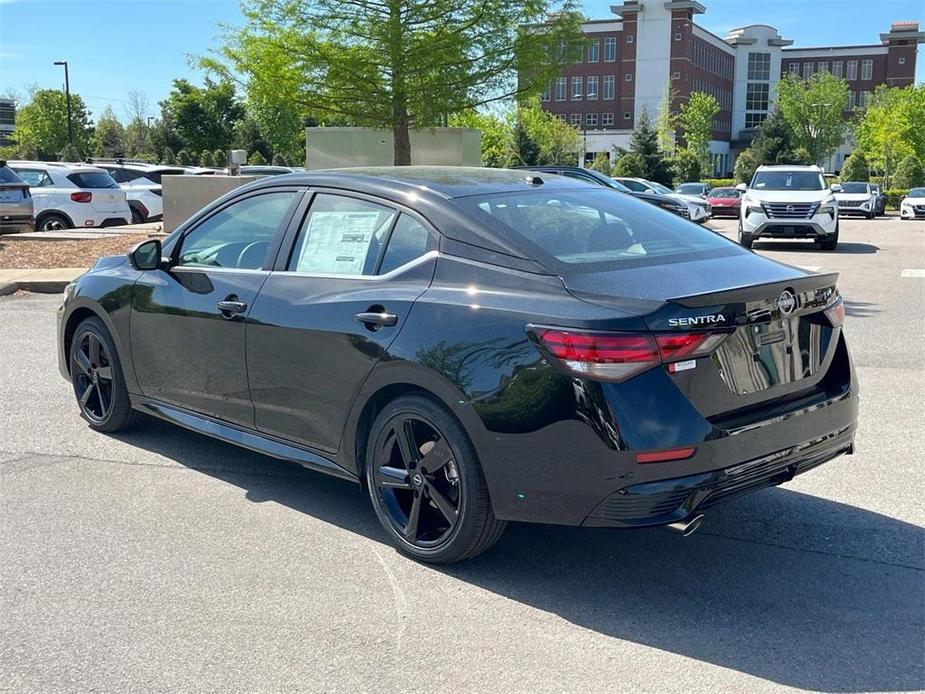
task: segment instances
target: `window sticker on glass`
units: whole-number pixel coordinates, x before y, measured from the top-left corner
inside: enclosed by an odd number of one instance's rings
[[[296,269],[301,272],[320,272],[342,274],[362,274],[369,250],[371,240],[383,215],[378,211],[316,211],[311,214]]]

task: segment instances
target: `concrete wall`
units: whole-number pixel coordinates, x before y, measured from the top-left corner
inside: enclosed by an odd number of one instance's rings
[[[163,219],[164,231],[169,233],[201,209],[226,193],[240,186],[258,179],[256,176],[194,175],[167,175],[162,177],[164,219]]]
[[[306,129],[307,155],[307,167],[311,170],[363,166],[392,166],[394,162],[394,142],[392,131],[367,128],[339,127],[312,127]],[[481,130],[466,128],[432,128],[410,131],[412,165],[434,165],[479,166],[481,162]]]

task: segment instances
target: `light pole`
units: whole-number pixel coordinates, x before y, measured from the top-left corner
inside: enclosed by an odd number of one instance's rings
[[[55,61],[54,65],[64,67],[65,77],[66,106],[67,110],[68,141],[72,148],[74,146],[73,137],[72,115],[71,102],[69,88],[69,82],[68,61]]]

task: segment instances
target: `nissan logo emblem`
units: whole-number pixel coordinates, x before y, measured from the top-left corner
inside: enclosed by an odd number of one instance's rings
[[[787,212],[791,214],[795,212],[795,208],[793,204],[788,204],[785,208]]]
[[[781,313],[785,315],[788,315],[792,313],[796,306],[796,299],[792,292],[788,290],[784,290],[780,295],[777,301],[777,305]]]

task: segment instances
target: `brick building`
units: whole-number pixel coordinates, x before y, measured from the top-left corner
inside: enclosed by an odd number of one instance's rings
[[[883,84],[900,87],[914,84],[918,44],[925,41],[917,22],[895,22],[887,33],[880,34],[880,42],[871,45],[798,48],[770,25],[756,24],[734,29],[723,39],[698,25],[694,18],[707,10],[696,0],[629,0],[611,7],[614,19],[590,20],[581,25],[589,44],[569,46],[569,64],[541,95],[542,106],[582,128],[586,161],[599,151],[613,155],[613,147],[627,147],[638,114],[645,108],[653,119],[657,115],[668,79],[678,95],[672,107],[675,111],[692,92],[711,92],[720,103],[710,146],[716,176],[731,172],[736,154],[747,146],[774,103],[777,83],[789,71],[805,77],[824,70],[847,79],[850,90],[846,111],[866,104],[876,86]],[[828,169],[837,171],[851,148],[848,142],[826,163]]]

